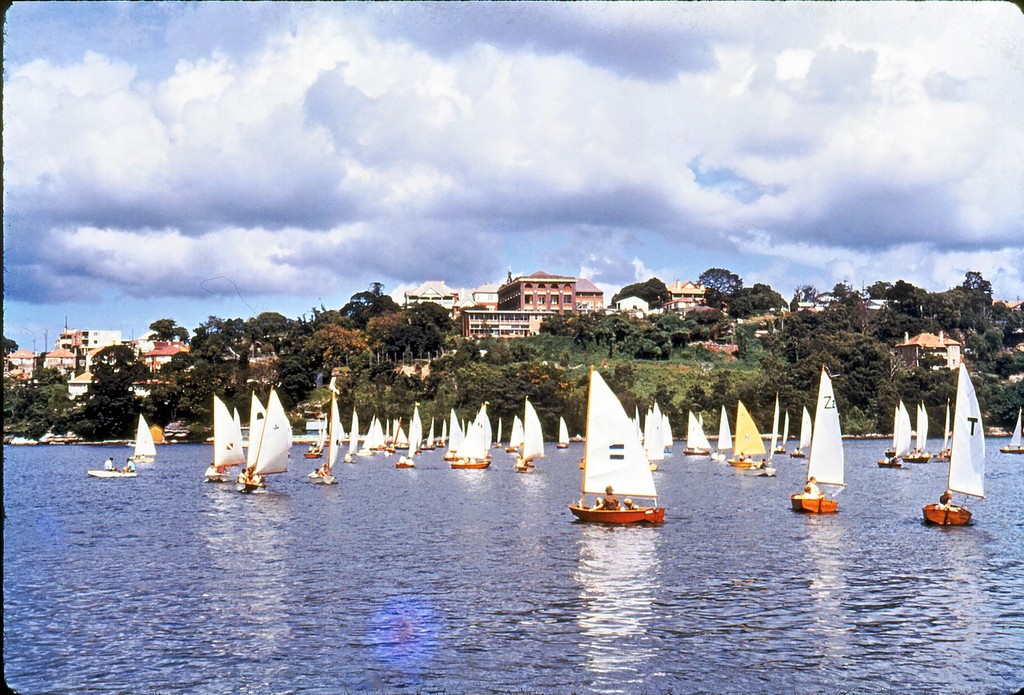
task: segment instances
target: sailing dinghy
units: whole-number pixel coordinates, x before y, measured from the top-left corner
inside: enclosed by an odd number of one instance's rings
[[[229,482],[230,476],[228,469],[234,466],[244,464],[245,458],[242,446],[242,435],[239,422],[234,418],[220,398],[215,395],[213,404],[214,424],[213,460],[205,474],[205,479],[209,482]]]
[[[486,410],[487,401],[481,407],[474,421],[467,428],[465,435],[457,451],[458,459],[450,463],[452,469],[481,469],[489,467],[490,463],[489,452],[491,437],[491,429]]]
[[[807,473],[807,485],[804,492],[791,495],[791,503],[793,511],[812,513],[835,513],[838,508],[838,502],[825,496],[816,490],[816,483],[845,487],[844,474],[844,453],[839,414],[830,377],[823,365],[821,373]]]
[[[812,427],[812,422],[810,414],[806,407],[803,407],[801,423],[801,430],[799,442],[797,448],[789,453],[790,458],[805,458],[806,454],[804,450],[810,446]]]
[[[560,416],[559,421],[559,434],[556,448],[561,449],[569,448],[569,437],[567,427],[564,418]]]
[[[523,425],[523,450],[521,455],[516,458],[515,469],[519,472],[527,472],[534,467],[533,460],[544,457],[543,435],[539,418],[534,407],[527,398],[525,402]]]
[[[275,390],[271,390],[265,416],[260,425],[255,440],[251,432],[248,464],[237,479],[237,491],[249,493],[265,487],[264,477],[268,475],[287,472],[292,439],[291,427],[281,402]]]
[[[945,498],[945,503],[925,505],[922,509],[925,522],[938,525],[964,525],[970,521],[972,513],[964,507],[952,505],[952,493],[960,493],[971,497],[984,498],[985,449],[984,428],[975,390],[965,366],[962,362],[959,368],[957,391],[953,417],[953,430],[946,493],[940,499]]]
[[[999,449],[999,452],[1013,454],[1024,454],[1024,446],[1022,446],[1022,409],[1019,408],[1017,421],[1010,441],[1008,445]]]
[[[136,438],[134,446],[134,452],[130,460],[137,463],[151,463],[155,461],[156,453],[154,438],[144,417],[140,413],[137,429]]]
[[[721,408],[720,422],[716,453],[712,454],[712,459],[721,462],[727,461],[727,454],[725,453],[733,448],[733,443],[726,410],[724,404]]]
[[[735,467],[748,468],[754,461],[753,456],[765,455],[766,451],[762,437],[752,417],[742,402],[738,400],[736,431],[734,445],[735,457],[728,460],[729,464]]]
[[[686,446],[683,451],[684,455],[691,456],[707,456],[711,454],[711,445],[704,432],[700,422],[691,410],[688,414],[688,422],[686,442]]]
[[[592,369],[590,375],[586,437],[581,500],[577,503],[569,506],[571,513],[582,521],[614,524],[659,523],[664,520],[665,508],[657,506],[655,483],[643,447],[637,435],[635,426],[623,409],[621,403],[596,370]],[[654,506],[615,510],[587,508],[585,498],[587,494],[603,495],[609,487],[618,495],[654,499]]]
[[[327,461],[320,467],[306,476],[315,484],[333,484],[337,482],[333,470],[338,458],[341,448],[344,431],[341,423],[336,393],[332,388],[330,407],[330,418],[328,426],[326,440],[328,451]]]

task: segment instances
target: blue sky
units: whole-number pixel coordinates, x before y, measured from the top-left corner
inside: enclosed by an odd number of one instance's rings
[[[296,317],[316,306],[338,307],[376,280],[396,296],[430,278],[470,287],[537,270],[587,276],[608,292],[649,277],[693,279],[709,267],[723,267],[791,296],[796,286],[905,280],[935,292],[958,285],[968,270],[980,271],[1003,299],[1024,296],[1024,19],[1011,3],[114,3],[17,3],[7,11],[4,55],[4,334],[29,348],[48,348],[64,325],[139,335],[156,319],[170,317],[191,329],[211,315],[245,318],[266,310]]]

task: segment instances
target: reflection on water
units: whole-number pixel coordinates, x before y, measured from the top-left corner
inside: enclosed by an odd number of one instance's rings
[[[806,515],[807,536],[803,541],[800,555],[803,565],[808,569],[809,591],[812,604],[809,628],[818,638],[818,642],[823,655],[830,659],[837,659],[846,655],[849,643],[845,638],[847,628],[844,621],[842,601],[847,588],[844,573],[846,562],[843,556],[845,545],[840,524],[832,516]]]
[[[610,527],[577,524],[581,527],[580,560],[574,578],[579,586],[581,609],[577,620],[582,630],[582,646],[586,660],[585,667],[593,678],[592,687],[600,692],[638,691],[644,681],[654,649],[653,640],[646,634],[653,616],[653,607],[660,562],[656,553],[657,529],[645,527]]]

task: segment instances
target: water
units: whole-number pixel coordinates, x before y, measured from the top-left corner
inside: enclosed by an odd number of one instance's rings
[[[267,494],[239,495],[232,485],[201,482],[212,449],[201,445],[159,446],[157,464],[141,465],[138,479],[89,479],[83,470],[128,455],[124,447],[66,446],[4,447],[4,659],[7,684],[21,692],[497,692],[594,693],[615,692],[946,691],[1009,694],[1024,684],[1024,458],[997,453],[1000,440],[988,440],[987,500],[973,503],[975,524],[946,530],[922,525],[920,508],[942,493],[947,466],[936,462],[894,471],[874,465],[886,441],[847,441],[847,483],[837,515],[816,517],[792,513],[787,496],[802,487],[805,463],[779,457],[775,479],[744,477],[727,465],[674,453],[655,475],[667,522],[659,527],[604,527],[575,523],[565,506],[579,496],[581,444],[560,452],[552,446],[533,474],[515,474],[511,456],[497,450],[489,471],[453,471],[436,451],[419,455],[415,470],[395,470],[392,458],[375,457],[339,467],[339,486],[311,485],[304,476],[313,467],[295,447],[291,473],[271,477]]]

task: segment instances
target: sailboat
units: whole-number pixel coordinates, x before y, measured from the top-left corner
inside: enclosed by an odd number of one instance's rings
[[[947,398],[945,413],[945,420],[943,432],[943,443],[940,452],[935,455],[932,460],[936,462],[948,462],[951,451],[949,447],[951,432],[950,426],[951,422],[950,403]]]
[[[454,409],[451,409],[450,416],[450,420],[448,448],[443,458],[447,461],[455,461],[458,457],[458,451],[462,444],[464,438],[464,434]]]
[[[711,445],[705,434],[699,421],[692,411],[688,412],[688,422],[686,442],[686,446],[683,451],[684,455],[697,456],[703,456],[710,455],[711,451]]]
[[[1018,454],[1024,454],[1024,446],[1022,446],[1022,409],[1019,408],[1017,421],[1010,441],[1008,445],[999,449],[1001,453]]]
[[[662,413],[662,423],[663,445],[665,455],[667,456],[672,453],[672,447],[674,442],[674,438],[669,419],[666,413]],[[703,428],[702,420],[700,423]]]
[[[571,513],[582,521],[624,524],[643,522],[658,523],[664,521],[665,508],[657,506],[657,494],[652,473],[634,425],[623,409],[621,403],[596,370],[592,368],[590,374],[586,437],[581,499],[578,504],[568,506]],[[644,507],[626,505],[633,508],[620,509],[587,508],[585,498],[587,494],[603,495],[610,490],[619,495],[627,495],[654,499],[654,506]]]
[[[306,459],[317,459],[322,457],[324,447],[327,439],[326,432],[326,425],[323,420],[318,420],[317,425],[318,431],[316,441],[310,444],[307,450],[303,455]]]
[[[344,458],[344,463],[354,463],[355,457],[358,453],[360,437],[359,432],[359,422],[357,412],[353,407],[353,412],[350,432],[349,437],[349,445],[348,450]]]
[[[734,447],[735,457],[728,460],[729,464],[738,467],[749,467],[754,461],[753,457],[764,455],[766,451],[762,437],[753,419],[742,402],[738,400],[736,432]]]
[[[566,424],[564,418],[560,416],[559,421],[559,432],[557,446],[558,449],[564,449],[569,447],[569,436]]]
[[[777,446],[773,447],[773,452],[781,454],[786,452],[785,446],[789,436],[790,420],[788,411],[786,411],[784,419],[784,423],[782,436]]]
[[[422,440],[422,422],[420,417],[417,402],[414,406],[414,411],[412,419],[409,426],[408,443],[408,448],[409,452],[408,456],[402,455],[395,463],[395,467],[401,469],[415,468],[414,455],[420,451],[419,445]],[[398,430],[401,431],[400,425]]]
[[[155,461],[156,452],[154,438],[143,415],[140,414],[138,423],[133,455],[130,457],[131,461],[138,463],[151,463]]]
[[[660,462],[665,458],[662,414],[656,401],[652,409],[648,409],[645,420],[643,445],[652,471],[657,471]]]
[[[292,439],[291,427],[281,402],[275,390],[271,389],[268,401],[266,416],[258,430],[258,436],[254,439],[251,433],[248,463],[239,476],[237,488],[239,492],[253,492],[260,488],[265,488],[264,478],[268,475],[287,472]]]
[[[931,453],[927,452],[927,439],[929,426],[929,422],[927,412],[923,403],[920,403],[917,408],[916,413],[917,424],[915,449],[903,457],[904,461],[912,463],[927,463],[931,458]]]
[[[522,453],[515,462],[515,469],[519,472],[526,472],[534,467],[533,460],[544,457],[543,435],[539,418],[534,407],[527,398],[525,404],[523,422],[523,449]]]
[[[430,423],[429,432],[427,437],[420,446],[420,451],[434,450],[436,445],[435,432],[435,419],[433,416]]]
[[[985,446],[984,428],[976,393],[965,365],[961,362],[959,369],[957,391],[953,417],[952,451],[950,457],[946,490],[941,499],[946,499],[945,503],[925,505],[922,509],[925,522],[938,525],[964,525],[970,521],[972,513],[963,507],[952,505],[952,493],[959,493],[972,497],[984,499]]]
[[[226,406],[220,398],[214,395],[213,411],[214,419],[214,429],[213,460],[205,474],[206,480],[210,482],[229,482],[228,468],[246,463],[242,445],[242,435],[239,423],[229,412]]]
[[[327,460],[324,465],[308,475],[312,482],[318,484],[336,484],[336,479],[333,470],[338,458],[342,442],[343,430],[338,409],[336,394],[332,388],[330,406],[330,417],[326,439],[328,450]]]
[[[816,483],[845,487],[844,474],[844,453],[839,413],[834,394],[832,382],[827,370],[822,366],[807,473],[807,485],[804,492],[791,495],[791,503],[793,511],[812,513],[835,513],[838,508],[838,501],[828,498],[818,491]]]
[[[451,468],[456,469],[482,469],[490,466],[489,451],[491,439],[490,425],[486,410],[487,401],[481,407],[475,419],[468,427],[465,436],[458,449],[458,459],[451,462]]]
[[[806,407],[803,407],[801,422],[801,432],[798,447],[789,454],[791,458],[803,458],[807,455],[803,450],[810,446],[812,427],[812,422],[810,414]]]
[[[721,409],[720,421],[716,452],[711,456],[715,460],[721,462],[725,461],[727,457],[727,452],[733,449],[733,443],[726,410],[724,404]]]
[[[502,448],[501,440],[503,423],[501,417],[499,417],[496,437],[493,443],[493,448]]]
[[[523,445],[525,435],[523,423],[519,416],[515,414],[514,418],[509,443],[505,450],[508,453],[518,453],[519,447]]]
[[[892,448],[885,452],[885,457],[876,461],[880,467],[902,468],[900,459],[906,457],[910,450],[913,432],[909,414],[901,399],[894,412],[894,428]]]

